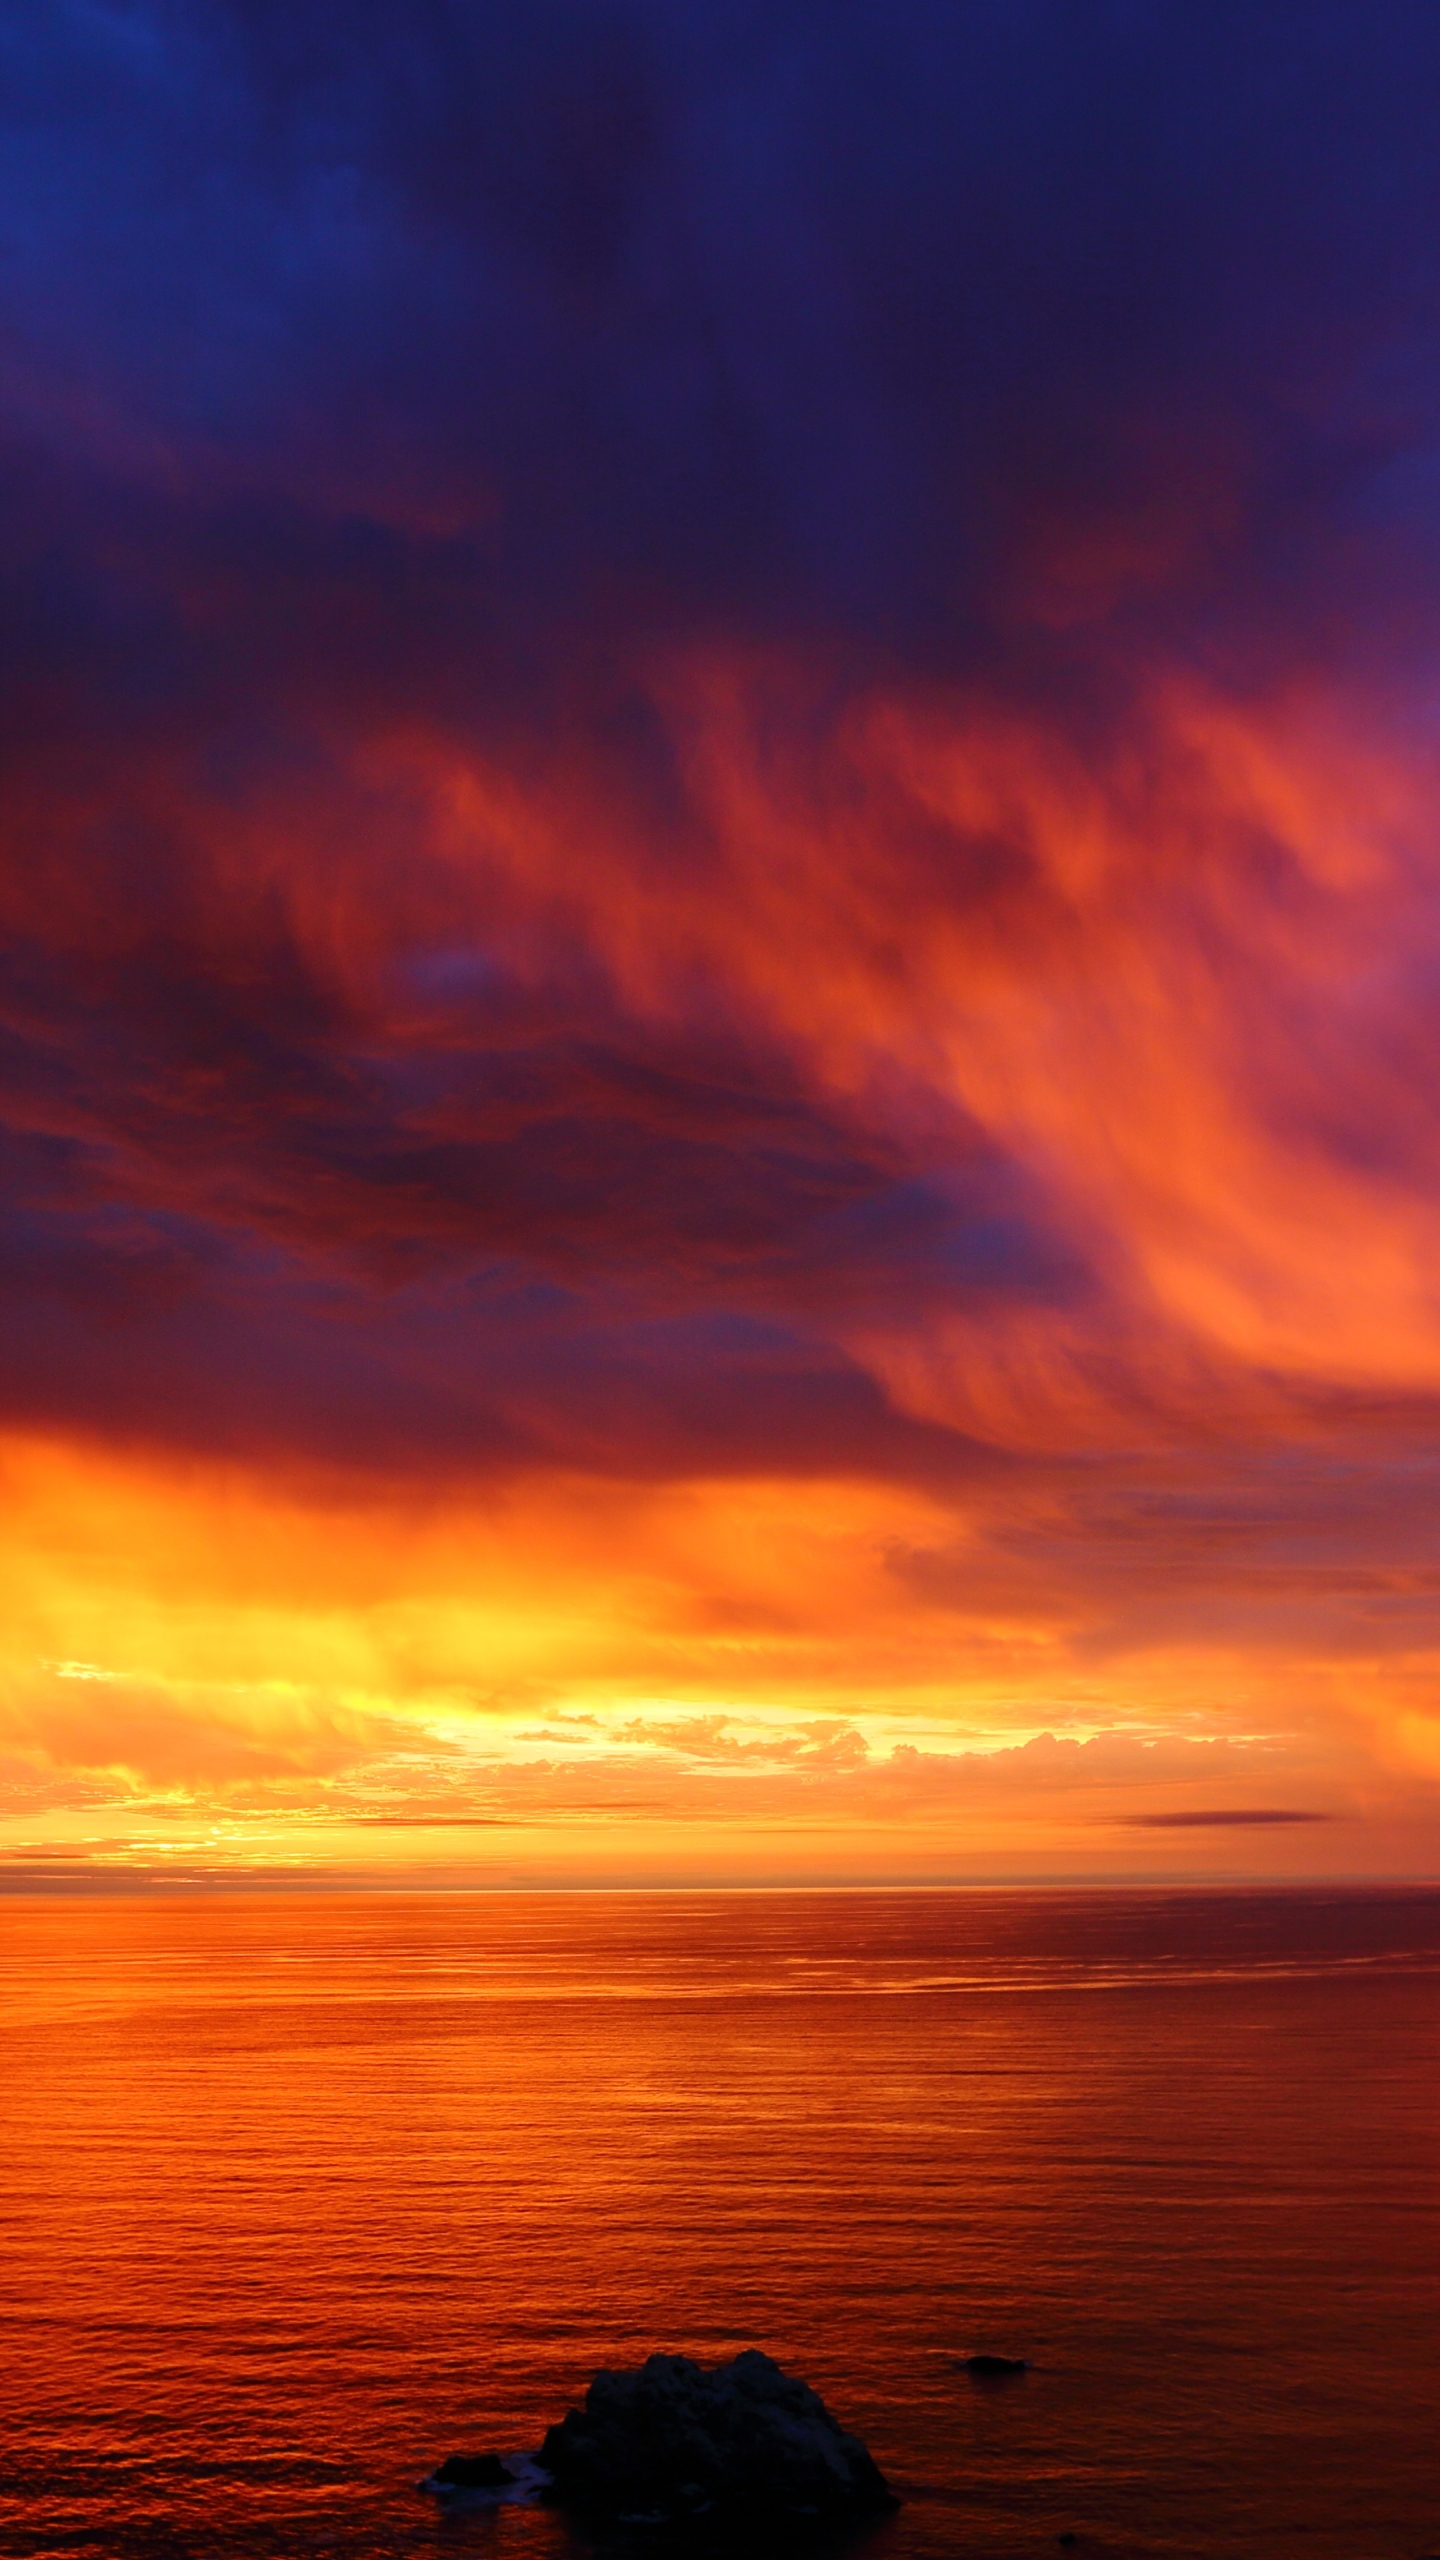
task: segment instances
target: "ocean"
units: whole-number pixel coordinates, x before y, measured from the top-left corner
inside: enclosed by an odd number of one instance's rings
[[[357,2560],[560,2560],[581,2548],[545,2508],[443,2512],[414,2485],[447,2452],[533,2446],[602,2364],[634,2363],[659,2346],[711,2360],[757,2344],[809,2381],[868,2444],[906,2503],[860,2547],[867,2560],[1009,2560],[1066,2550],[1127,2560],[1419,2560],[1440,2544],[1440,1891],[933,1892],[13,1898],[0,1907],[4,1962],[0,2304],[4,2354],[0,2553]],[[974,2351],[1029,2358],[1022,2379],[981,2387],[963,2368]]]

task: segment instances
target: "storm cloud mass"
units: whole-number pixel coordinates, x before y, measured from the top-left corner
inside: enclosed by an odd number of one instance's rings
[[[1434,1869],[1440,1666],[1440,850],[1440,23],[1423,6],[941,5],[444,5],[438,0],[108,6],[34,0],[0,29],[3,516],[0,1386],[14,1587],[4,1677],[11,1839],[25,1856],[154,1835],[216,1806],[257,1863],[306,1840],[515,1829],[537,1873],[1072,1871],[1226,1855],[1407,1873]]]

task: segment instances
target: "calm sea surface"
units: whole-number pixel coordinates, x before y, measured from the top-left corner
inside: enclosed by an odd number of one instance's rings
[[[413,2484],[446,2451],[532,2445],[599,2366],[667,2347],[711,2358],[757,2343],[815,2384],[906,2494],[865,2560],[1055,2553],[1065,2531],[1081,2554],[1415,2560],[1440,2546],[1440,1892],[1359,1894],[981,1893],[13,1900],[0,1907],[4,1968],[0,2286],[4,2387],[0,2552],[30,2554],[555,2560],[576,2550],[552,2514],[515,2508],[444,2520]],[[980,2389],[956,2364],[974,2349],[1032,2357],[1020,2383]]]

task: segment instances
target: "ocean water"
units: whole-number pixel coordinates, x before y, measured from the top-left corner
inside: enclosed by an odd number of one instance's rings
[[[1080,2555],[1416,2560],[1440,2547],[1440,1893],[983,1893],[14,1899],[3,1905],[0,2552],[13,2554],[554,2560],[579,2549],[546,2509],[441,2514],[414,2484],[447,2451],[532,2446],[603,2362],[634,2362],[658,2345],[712,2358],[758,2343],[809,2380],[869,2444],[906,2503],[863,2547],[866,2560],[1055,2554],[1065,2532]],[[958,2365],[977,2349],[1032,2358],[1021,2382],[982,2389]]]

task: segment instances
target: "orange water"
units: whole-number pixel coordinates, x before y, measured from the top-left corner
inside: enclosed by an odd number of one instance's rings
[[[867,2440],[908,2501],[869,2546],[876,2560],[1053,2553],[1066,2529],[1091,2553],[1409,2560],[1440,2548],[1440,1893],[1364,1895],[965,1894],[302,1897],[7,1902],[0,2267],[6,2386],[0,2550],[15,2554],[452,2554],[455,2560],[545,2560],[571,2548],[556,2517],[518,2509],[445,2520],[412,2484],[445,2451],[532,2444],[599,2365],[670,2346],[710,2357],[758,2342],[806,2377]],[[974,2348],[1033,2357],[1021,2384],[982,2391],[954,2363]]]

